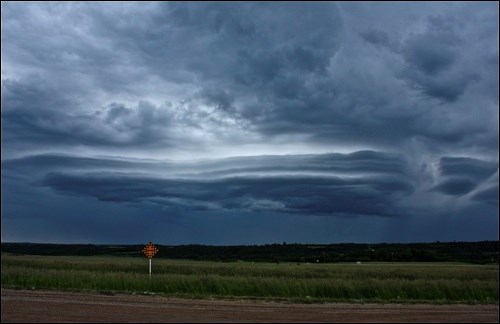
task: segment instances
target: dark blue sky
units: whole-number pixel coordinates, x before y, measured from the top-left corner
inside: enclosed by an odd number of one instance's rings
[[[89,243],[237,244],[292,243],[465,241],[498,239],[499,55],[498,2],[389,2],[379,3],[339,2],[238,2],[54,3],[2,2],[2,241]]]

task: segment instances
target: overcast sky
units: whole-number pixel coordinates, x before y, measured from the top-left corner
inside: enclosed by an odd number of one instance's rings
[[[1,2],[2,241],[84,243],[232,244],[368,242],[410,242],[498,240],[499,218],[498,196],[499,118],[499,8],[497,2],[263,2],[88,2]]]

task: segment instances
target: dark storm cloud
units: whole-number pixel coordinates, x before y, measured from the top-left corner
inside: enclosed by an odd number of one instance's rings
[[[478,201],[487,203],[498,206],[499,202],[499,189],[498,182],[497,180],[497,184],[489,187],[488,188],[477,191],[472,197],[472,199]]]
[[[32,12],[33,18],[29,25],[22,27],[16,24],[17,20],[26,19],[29,13],[6,4],[11,13],[6,24],[10,27],[4,36],[9,45],[6,56],[13,62],[19,63],[18,57],[23,57],[23,65],[43,67],[56,98],[92,97],[92,93],[105,91],[107,95],[150,95],[143,83],[152,84],[145,75],[158,80],[158,90],[171,89],[171,82],[185,85],[183,97],[177,96],[177,105],[164,109],[177,117],[176,122],[210,132],[219,125],[205,124],[215,119],[218,123],[228,120],[232,124],[245,123],[258,124],[257,115],[267,116],[275,105],[274,96],[287,98],[302,88],[305,76],[325,75],[330,59],[340,47],[341,18],[335,5],[330,3],[288,3],[284,4],[264,3],[159,3],[134,12],[134,6],[111,5],[108,12],[100,4],[86,5],[77,4],[59,11],[57,6],[34,6]],[[73,101],[50,110],[50,102],[41,101],[38,105],[46,114],[41,121],[56,125],[67,124],[70,117],[78,124],[92,124],[94,116],[87,116],[92,111],[108,109],[110,103],[92,108]],[[32,96],[24,98],[14,87],[37,87],[29,80],[34,74],[25,72],[22,77],[6,85],[8,96],[2,104],[9,108],[14,102],[30,100],[30,105],[38,99]],[[118,134],[102,134],[104,144],[124,143],[149,145],[161,137],[140,134],[124,139],[127,128]],[[98,145],[99,128],[87,134],[71,129],[73,141],[89,146]],[[57,12],[59,20],[76,20],[80,23],[72,29],[65,30],[44,20],[44,14]],[[218,111],[212,111],[210,118],[205,117],[200,105],[213,106]],[[65,131],[50,137],[51,142],[65,141]],[[28,125],[35,133],[40,132],[43,138],[47,131],[38,125]],[[38,109],[29,113],[27,119],[34,119],[43,113]],[[14,41],[19,33],[29,34],[27,41]],[[248,102],[265,100],[267,96],[271,101],[271,106],[260,101],[256,106]],[[182,102],[192,102],[192,108],[182,109]],[[69,113],[82,109],[86,111],[81,116]],[[51,57],[33,54],[39,52],[51,52]],[[11,128],[7,131],[15,136],[20,130]],[[70,36],[88,35],[80,41]],[[95,128],[117,127],[105,123]],[[176,136],[163,132],[163,139]],[[23,117],[7,116],[16,122]],[[45,25],[39,31],[35,27],[37,23]],[[220,111],[232,107],[226,116]],[[26,110],[8,114],[26,114]],[[136,128],[149,126],[139,123]],[[102,56],[108,59],[91,59]],[[112,54],[111,47],[118,50]],[[116,100],[116,105],[125,105]],[[138,19],[128,19],[133,15]]]
[[[211,169],[197,174],[201,176],[227,176],[239,174],[266,172],[270,173],[275,172],[317,172],[349,174],[391,174],[406,177],[410,175],[411,171],[403,158],[397,155],[373,151],[360,151],[347,154],[341,154],[337,153],[327,154],[294,155],[284,156],[239,157],[199,164],[202,169]]]
[[[380,30],[374,30],[376,29],[372,30],[368,30],[361,32],[360,31],[360,35],[364,40],[377,46],[390,48],[396,51],[398,48],[399,44],[395,43],[395,41],[391,39],[391,38],[388,33],[385,32]]]
[[[401,44],[395,45],[383,31],[368,31],[361,35],[364,39],[374,44],[384,46],[403,56],[406,65],[401,75],[414,88],[432,98],[436,98],[448,102],[452,102],[458,99],[464,92],[469,84],[480,79],[479,74],[468,67],[458,67],[457,64],[461,57],[465,42],[459,35],[458,26],[450,26],[446,17],[429,17],[426,32],[412,34]],[[457,23],[452,21],[452,25]]]
[[[360,151],[349,154],[334,154],[243,157],[185,163],[173,162],[87,158],[71,156],[43,155],[4,161],[3,168],[13,175],[31,174],[37,176],[26,179],[32,184],[47,186],[62,194],[92,197],[102,201],[125,203],[153,203],[161,206],[200,210],[228,210],[265,211],[311,215],[360,214],[364,215],[395,216],[400,215],[399,200],[414,192],[413,176],[405,160],[393,154],[371,151]]]
[[[437,33],[433,30],[428,33],[416,35],[408,39],[405,43],[403,49],[403,54],[407,63],[411,66],[430,76],[434,76],[444,71],[457,61],[458,57],[458,46],[459,40],[455,34],[449,33]]]
[[[440,160],[439,167],[440,173],[443,180],[434,189],[449,195],[462,195],[470,192],[473,190],[484,181],[495,174],[498,170],[498,163],[495,163],[472,158],[456,157],[442,157]],[[487,190],[482,193],[477,193],[473,195],[473,199],[478,200],[482,200],[481,197],[485,197],[484,201],[491,198],[491,190]]]
[[[412,185],[399,178],[378,178],[344,179],[336,177],[291,176],[243,177],[232,177],[214,180],[156,179],[104,174],[74,175],[50,173],[44,180],[44,185],[49,186],[58,191],[68,194],[87,195],[104,201],[125,202],[150,201],[167,205],[180,205],[186,208],[235,209],[258,211],[269,211],[312,215],[316,214],[333,215],[340,213],[386,216],[398,216],[394,200],[401,196],[406,196],[412,192]]]
[[[153,171],[168,170],[174,166],[170,163],[166,162],[154,162],[148,161],[105,158],[87,157],[81,157],[68,155],[52,154],[45,154],[41,155],[36,155],[2,161],[2,168],[11,174],[41,177],[49,172],[58,171],[64,171],[81,170],[90,171],[94,170],[107,171],[120,171],[127,172],[145,170]]]
[[[22,208],[24,217],[33,218],[45,198],[46,228],[56,228],[50,212],[60,205],[71,211],[66,199],[84,206],[90,201],[105,215],[126,210],[131,219],[145,210],[161,216],[163,207],[184,216],[201,215],[230,215],[234,211],[263,220],[269,215],[282,214],[293,220],[296,215],[361,215],[377,226],[401,233],[403,217],[371,217],[408,215],[416,228],[437,230],[436,224],[445,217],[484,214],[484,220],[497,213],[498,173],[498,4],[483,2],[439,3],[273,2],[54,2],[2,2],[2,177],[11,219]],[[480,233],[493,222],[475,224],[474,233]],[[451,220],[460,233],[471,227]],[[366,224],[345,222],[346,227],[358,228]]]
[[[208,48],[203,49],[212,56],[212,61],[203,62],[208,69],[195,71],[207,77],[212,77],[211,73],[214,68],[227,74],[218,76],[254,88],[265,86],[275,78],[280,78],[287,73],[304,72],[320,72],[325,70],[331,57],[340,46],[339,31],[341,27],[341,19],[335,5],[331,3],[247,3],[243,4],[231,3],[192,3],[183,2],[167,4],[165,11],[174,20],[178,16],[179,26],[188,31],[195,31],[212,38],[207,42]],[[239,65],[239,69],[231,69]],[[180,11],[184,15],[177,15]],[[224,68],[224,63],[229,65]]]
[[[405,65],[399,74],[410,86],[431,98],[436,98],[443,102],[454,102],[461,96],[472,83],[481,80],[481,69],[477,66],[485,66],[483,57],[483,63],[479,62],[480,55],[475,51],[479,51],[481,40],[471,39],[467,28],[476,28],[483,33],[482,37],[487,33],[494,33],[495,24],[492,20],[487,24],[478,20],[487,8],[487,3],[473,8],[478,10],[472,14],[457,10],[454,14],[442,13],[427,16],[425,20],[425,30],[417,32],[412,32],[404,39],[396,36],[392,37],[386,32],[382,30],[367,30],[360,32],[360,36],[366,41],[382,48],[386,48],[403,57]],[[466,27],[460,18],[467,19]],[[494,76],[489,74],[488,78]]]
[[[476,139],[480,123],[491,122],[491,111],[483,97],[472,94],[467,104],[459,101],[474,84],[494,98],[498,98],[498,78],[488,65],[497,64],[498,51],[493,43],[498,28],[489,4],[465,5],[453,11],[444,5],[394,7],[394,15],[403,12],[414,19],[416,27],[407,21],[397,30],[389,29],[391,21],[373,20],[377,27],[364,25],[360,18],[372,11],[375,16],[386,4],[366,5],[371,8],[360,8],[352,4],[314,3],[224,3],[169,2],[144,5],[92,3],[33,5],[27,10],[21,5],[5,4],[4,60],[17,75],[3,82],[2,113],[7,120],[6,136],[15,138],[18,143],[48,139],[42,144],[97,146],[173,146],[181,140],[203,141],[188,138],[198,130],[222,142],[246,141],[245,131],[267,138],[300,134],[317,143],[356,144],[391,147],[416,138],[456,145],[463,143],[491,147],[484,138]],[[477,118],[464,122],[469,102],[476,102]],[[456,104],[455,109],[440,107],[441,103]],[[75,22],[70,29],[60,27],[70,21]],[[368,44],[356,43],[357,36],[363,38]],[[361,30],[350,37],[358,24]],[[45,18],[54,15],[54,22]]]
[[[465,194],[471,191],[476,187],[477,183],[467,178],[452,178],[447,180],[446,180],[435,187],[434,189],[450,195],[460,195]]]
[[[65,170],[98,171],[144,172],[154,173],[175,174],[184,177],[207,178],[213,178],[246,174],[252,174],[309,173],[337,174],[350,175],[385,175],[392,176],[411,177],[412,171],[404,157],[394,154],[372,151],[359,151],[347,154],[341,153],[297,155],[232,157],[224,159],[178,162],[152,160],[87,157],[53,154],[36,155],[3,161],[2,166],[13,173],[21,173],[42,175],[49,172]]]
[[[122,104],[113,103],[98,110],[88,112],[75,110],[75,104],[68,95],[46,85],[40,80],[33,80],[28,83],[6,80],[3,85],[2,98],[2,117],[5,134],[8,138],[7,145],[16,142],[22,143],[26,141],[37,146],[46,146],[62,144],[81,144],[91,146],[170,145],[167,134],[172,122],[172,116],[165,107],[157,107],[146,101],[139,102],[136,107],[128,107]]]
[[[440,171],[443,176],[467,176],[472,178],[476,180],[482,180],[489,177],[495,173],[498,169],[498,163],[489,162],[473,158],[457,157],[441,157],[439,167]]]

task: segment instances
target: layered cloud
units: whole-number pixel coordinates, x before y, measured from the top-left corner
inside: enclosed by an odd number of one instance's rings
[[[40,155],[5,161],[3,167],[10,174],[23,178],[23,174],[30,174],[23,180],[42,187],[48,187],[61,194],[90,197],[106,202],[152,204],[167,208],[190,210],[230,210],[334,216],[345,215],[389,216],[402,217],[413,213],[410,207],[412,196],[416,190],[424,190],[418,179],[425,176],[412,168],[406,159],[399,155],[373,151],[359,151],[348,154],[328,154],[240,157],[183,163],[170,161],[87,158],[74,156]],[[427,183],[427,187],[433,186],[432,190],[448,195],[463,195],[485,184],[488,188],[488,179],[498,171],[498,164],[477,159],[444,157],[440,161],[440,174],[437,184]],[[488,189],[476,192],[471,200],[495,202]]]
[[[470,192],[476,188],[480,184],[493,175],[498,172],[498,163],[487,162],[471,158],[444,157],[440,159],[439,168],[443,181],[437,185],[435,189],[449,195],[462,195]]]
[[[40,200],[22,192],[41,192],[59,197],[77,197],[115,208],[126,206],[174,210],[186,216],[238,211],[246,215],[326,216],[354,216],[397,221],[405,214],[419,224],[435,224],[421,214],[436,217],[482,213],[496,220],[498,198],[498,3],[440,3],[270,2],[30,3],[2,2],[2,188],[11,204],[25,199]],[[25,210],[25,215],[36,215],[36,209]],[[14,215],[18,207],[12,207],[7,214]],[[477,232],[489,225],[477,224]]]
[[[398,206],[399,199],[412,193],[414,189],[411,172],[405,160],[397,156],[371,151],[361,151],[350,154],[339,154],[245,157],[189,163],[150,161],[115,160],[51,155],[35,156],[6,161],[3,168],[11,174],[23,174],[38,175],[28,181],[41,186],[46,186],[63,194],[89,196],[99,200],[123,203],[150,202],[164,206],[173,206],[194,209],[267,211],[313,215],[361,214],[380,216],[398,216]]]

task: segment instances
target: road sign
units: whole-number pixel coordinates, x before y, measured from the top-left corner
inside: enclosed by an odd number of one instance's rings
[[[145,255],[150,259],[159,251],[150,241],[142,250]]]
[[[151,264],[152,258],[159,250],[151,243],[153,242],[149,242],[142,250],[143,252],[149,260],[149,276],[151,279]]]

